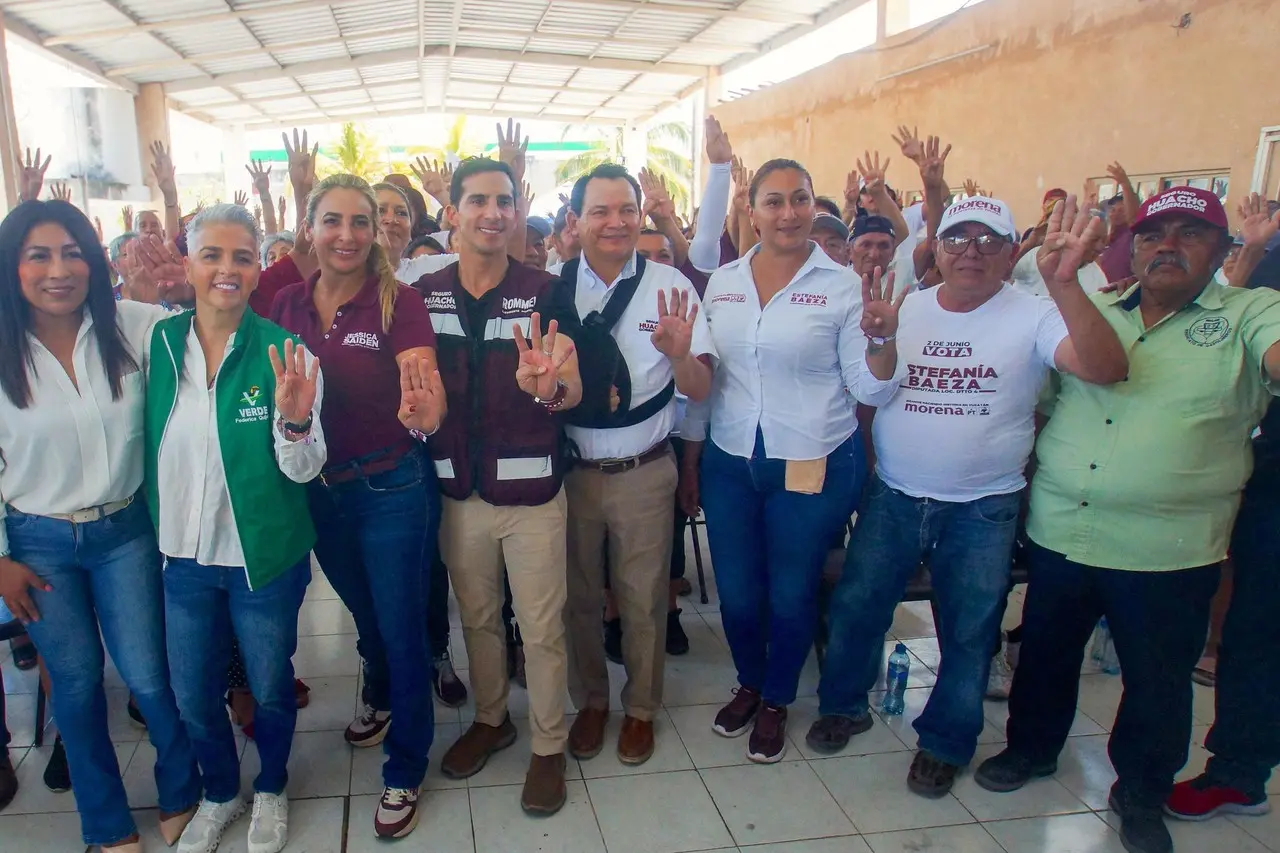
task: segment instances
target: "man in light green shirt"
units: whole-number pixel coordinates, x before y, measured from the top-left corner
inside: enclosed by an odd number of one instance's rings
[[[1273,393],[1280,393],[1280,293],[1222,287],[1211,281],[1231,245],[1225,212],[1214,194],[1181,186],[1145,201],[1133,226],[1132,267],[1139,285],[1128,292],[1093,296],[1125,347],[1131,368],[1127,380],[1108,386],[1089,385],[1065,375],[1050,419],[1037,444],[1038,469],[1031,486],[1030,535],[1031,577],[1023,613],[1024,637],[1010,703],[1007,750],[984,763],[974,779],[989,790],[1014,791],[1033,777],[1052,774],[1075,713],[1083,651],[1099,618],[1105,615],[1125,677],[1125,691],[1108,747],[1118,777],[1109,802],[1121,817],[1124,848],[1135,853],[1170,853],[1173,845],[1160,811],[1186,758],[1191,726],[1191,673],[1203,647],[1209,608],[1243,487],[1252,468],[1250,437]]]

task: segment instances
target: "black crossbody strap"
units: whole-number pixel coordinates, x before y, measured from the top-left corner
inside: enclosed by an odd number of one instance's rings
[[[610,297],[601,312],[601,316],[606,329],[612,330],[634,297],[645,272],[646,262],[645,258],[636,254],[636,270],[634,275],[613,286],[614,293]]]

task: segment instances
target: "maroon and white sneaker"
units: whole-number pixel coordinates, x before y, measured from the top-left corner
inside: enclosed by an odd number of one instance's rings
[[[408,835],[416,828],[418,821],[418,804],[419,792],[417,788],[410,789],[389,787],[384,789],[374,817],[374,826],[376,835],[381,838],[401,838]]]
[[[761,705],[761,695],[758,691],[744,687],[734,688],[734,698],[718,712],[712,727],[714,732],[724,737],[735,738],[747,733]]]
[[[345,740],[353,746],[363,748],[371,747],[381,743],[385,739],[391,720],[391,712],[378,710],[365,703],[361,714],[347,728],[344,734]]]
[[[1176,784],[1164,807],[1165,813],[1177,819],[1191,821],[1203,821],[1222,814],[1259,815],[1266,814],[1270,808],[1265,795],[1260,798],[1252,798],[1237,789],[1217,784],[1203,774],[1196,778]]]

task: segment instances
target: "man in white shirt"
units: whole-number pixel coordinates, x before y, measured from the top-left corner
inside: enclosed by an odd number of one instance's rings
[[[561,272],[576,289],[577,310],[583,318],[602,310],[638,276],[633,296],[610,331],[630,381],[629,406],[620,423],[605,429],[570,425],[565,430],[580,459],[564,480],[568,499],[568,581],[569,689],[578,714],[569,735],[570,753],[585,760],[601,752],[609,711],[609,681],[600,622],[606,548],[612,589],[617,601],[623,629],[623,656],[628,679],[621,696],[625,714],[618,741],[619,760],[635,766],[653,755],[653,719],[661,707],[667,616],[667,595],[677,469],[668,440],[676,421],[675,390],[694,400],[704,400],[710,389],[713,345],[695,293],[688,279],[672,267],[646,261],[635,253],[641,225],[640,185],[622,167],[606,163],[579,180],[572,192],[569,228],[581,243],[583,255]],[[649,401],[667,398],[657,411],[634,423]],[[597,355],[581,351],[583,363]]]
[[[872,431],[878,464],[849,546],[847,562],[831,606],[831,637],[820,689],[822,715],[806,738],[815,749],[837,750],[872,725],[866,692],[875,684],[884,637],[906,584],[923,558],[929,561],[940,620],[937,631],[945,659],[930,700],[915,724],[920,748],[912,764],[907,786],[925,797],[945,796],[960,769],[970,761],[983,724],[982,701],[995,636],[1008,587],[1012,553],[1025,481],[1023,472],[1033,444],[1035,404],[1048,371],[1056,369],[1102,385],[1122,380],[1128,364],[1119,340],[1080,286],[1077,273],[1102,232],[1100,221],[1076,210],[1074,197],[1055,214],[1040,264],[1053,301],[1029,295],[1006,284],[1018,239],[1007,205],[997,200],[977,196],[954,204],[943,214],[935,249],[944,284],[908,295],[900,313],[898,392],[877,411]]]

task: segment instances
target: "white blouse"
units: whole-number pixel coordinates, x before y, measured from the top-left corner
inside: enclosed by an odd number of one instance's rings
[[[0,391],[0,554],[10,550],[3,520],[8,504],[27,514],[66,514],[131,497],[141,487],[144,470],[144,363],[153,325],[171,313],[159,306],[123,300],[117,304],[117,324],[137,368],[123,375],[120,399],[113,399],[111,385],[100,355],[92,318],[86,308],[72,355],[78,390],[54,355],[32,335],[28,336],[35,368],[29,372],[32,399],[26,408],[19,409]]]

